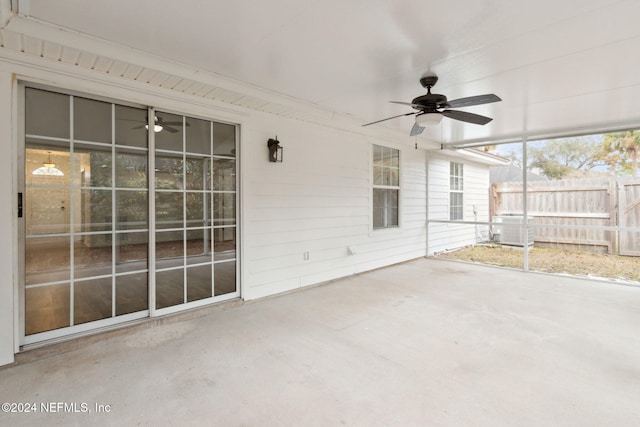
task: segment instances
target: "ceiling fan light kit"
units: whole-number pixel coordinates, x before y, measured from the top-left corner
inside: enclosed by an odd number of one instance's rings
[[[432,73],[425,73],[420,79],[421,85],[427,89],[427,94],[416,97],[410,102],[389,101],[392,103],[410,106],[416,110],[416,111],[394,116],[368,123],[362,126],[367,126],[400,117],[412,115],[416,116],[415,122],[409,135],[414,136],[420,134],[424,130],[424,126],[429,125],[439,124],[443,116],[452,119],[468,123],[480,125],[484,125],[490,122],[492,118],[468,112],[455,110],[451,110],[448,108],[461,108],[491,103],[501,101],[501,98],[494,94],[489,94],[467,97],[449,101],[445,95],[439,94],[431,94],[431,88],[438,82],[438,77]]]
[[[432,113],[426,113],[417,115],[415,121],[419,126],[428,125],[436,125],[440,123],[443,117],[443,114],[436,112]]]

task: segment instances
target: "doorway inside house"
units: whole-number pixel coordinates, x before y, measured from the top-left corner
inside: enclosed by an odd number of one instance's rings
[[[19,175],[20,191],[23,195],[23,216],[21,220],[21,331],[24,345],[150,316],[160,315],[239,296],[237,280],[237,126],[229,124],[38,87],[24,87],[23,169]]]

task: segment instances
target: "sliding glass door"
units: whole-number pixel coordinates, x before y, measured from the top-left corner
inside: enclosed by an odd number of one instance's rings
[[[236,267],[236,127],[231,125],[41,89],[26,87],[24,93],[24,169],[21,176],[21,190],[24,195],[23,249],[23,345],[151,315],[173,311],[238,295]]]
[[[236,195],[235,126],[166,113],[157,112],[157,122],[170,132],[157,132],[155,136],[155,270],[156,310],[236,292]]]

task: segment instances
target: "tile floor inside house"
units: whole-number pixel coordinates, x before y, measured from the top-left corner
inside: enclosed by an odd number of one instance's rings
[[[566,277],[544,275],[434,259],[420,259],[259,301],[211,307],[115,331],[28,351],[17,356],[17,364],[0,369],[0,402],[36,403],[37,413],[0,413],[0,425],[74,425],[373,426],[553,425],[572,426],[640,426],[640,333],[640,288]],[[60,401],[79,411],[42,412]]]

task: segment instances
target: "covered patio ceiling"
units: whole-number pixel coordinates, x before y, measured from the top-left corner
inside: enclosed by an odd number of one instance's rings
[[[440,79],[433,91],[453,99],[487,93],[500,95],[502,102],[463,109],[495,119],[484,127],[445,118],[439,125],[429,126],[419,139],[448,144],[459,144],[607,130],[640,126],[640,25],[640,2],[633,0],[515,0],[461,0],[454,2],[427,0],[327,0],[320,2],[288,0],[255,1],[251,0],[218,1],[122,0],[98,1],[76,0],[12,0],[12,8],[25,20],[65,29],[192,67],[349,119],[353,126],[412,111],[411,107],[388,103],[392,100],[408,102],[425,92],[418,80],[427,70],[436,73]],[[412,115],[374,125],[364,132],[394,132],[408,141],[413,119]]]

